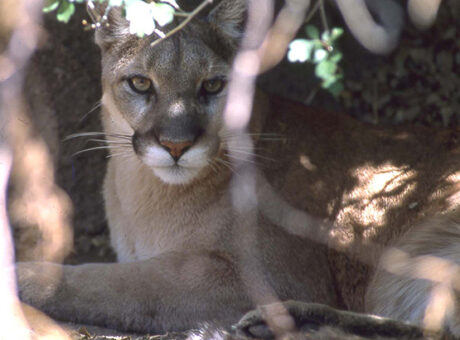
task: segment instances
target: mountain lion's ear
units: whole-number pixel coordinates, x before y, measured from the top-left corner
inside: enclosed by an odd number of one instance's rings
[[[129,22],[123,17],[121,8],[117,7],[113,7],[106,13],[107,4],[103,3],[92,2],[92,7],[88,6],[87,10],[94,22],[101,22],[100,27],[96,27],[95,38],[95,42],[98,44],[102,51],[106,51],[115,43],[120,41],[124,37],[129,35]],[[100,21],[107,13],[107,19]]]
[[[232,40],[237,42],[242,36],[246,19],[247,7],[247,0],[222,0],[215,8],[211,10],[207,18],[209,22],[217,32],[225,38]]]

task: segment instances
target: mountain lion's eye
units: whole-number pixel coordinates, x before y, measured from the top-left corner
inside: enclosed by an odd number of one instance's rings
[[[214,78],[216,79],[211,79],[203,81],[202,86],[202,90],[205,94],[209,95],[213,95],[217,94],[222,91],[225,85],[225,81],[224,80],[219,78]]]
[[[150,91],[152,87],[152,81],[149,79],[144,77],[138,76],[134,76],[128,80],[130,86],[134,91],[139,93],[144,94]]]

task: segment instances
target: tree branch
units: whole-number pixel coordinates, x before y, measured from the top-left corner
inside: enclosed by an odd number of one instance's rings
[[[170,31],[163,37],[158,39],[151,43],[151,47],[155,46],[156,45],[162,41],[170,37],[176,33],[181,30],[195,17],[209,4],[210,4],[214,1],[212,0],[204,0],[200,5],[187,16],[187,18],[176,27]]]

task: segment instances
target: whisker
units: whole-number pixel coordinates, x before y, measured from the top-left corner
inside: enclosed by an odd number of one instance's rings
[[[231,162],[227,160],[225,160],[219,157],[214,158],[222,163],[225,163],[229,165],[231,165]]]
[[[282,134],[278,133],[272,133],[269,132],[265,133],[242,133],[245,135],[256,137],[274,137],[285,138],[287,137]],[[224,137],[222,138],[229,137],[239,137],[239,135],[233,132],[222,132],[221,134],[220,132],[220,137]]]
[[[236,149],[232,148],[231,151],[231,152],[240,153],[238,154],[248,155],[261,159],[269,161],[276,161],[272,158],[271,158],[264,156],[256,154],[257,153],[250,152],[243,150]]]
[[[237,147],[233,146],[230,148],[228,149],[235,150],[251,151],[254,150],[262,150],[266,149],[261,147],[243,146],[239,146]]]
[[[132,152],[130,152],[124,151],[126,152],[114,153],[110,153],[105,157],[107,158],[118,157],[122,158],[126,158],[132,155]]]
[[[254,156],[254,154],[253,153],[245,152],[236,152],[234,153],[230,152],[226,152],[225,155],[229,158],[233,165],[233,161],[231,160],[236,160],[241,161],[248,162],[252,164],[258,164],[257,161],[257,159],[255,159],[249,156]],[[246,154],[249,157],[245,157]]]
[[[263,142],[280,141],[287,141],[288,139],[289,138],[279,137],[259,137],[257,141],[258,142]],[[223,141],[238,141],[239,139],[239,137],[230,136],[225,138],[222,138]]]
[[[63,139],[63,141],[67,141],[73,139],[81,137],[96,136],[105,136],[105,133],[101,132],[84,132],[82,133],[77,133],[71,134],[67,136]]]
[[[219,171],[222,165],[217,163],[218,162],[213,161],[212,164],[214,168],[216,173],[219,173]]]
[[[131,140],[132,137],[130,135],[116,134],[108,134],[104,132],[84,132],[80,133],[77,133],[69,135],[63,139],[63,141],[67,141],[75,138],[84,137],[104,136],[117,138]]]
[[[282,142],[282,143],[287,142],[287,139],[280,138],[280,139],[271,138],[269,139],[260,139],[257,141],[256,142],[257,144],[261,143],[265,143]],[[228,144],[238,142],[238,139],[234,138],[236,139],[228,138],[230,139],[221,139],[222,142]]]
[[[117,147],[126,149],[127,148],[133,148],[132,144],[124,143],[107,143],[106,142],[107,146]]]
[[[226,161],[221,159],[221,158],[216,157],[215,160],[217,162],[221,165],[222,165],[229,169],[232,173],[236,173],[236,172],[231,163],[231,162]]]
[[[264,142],[277,141],[287,141],[290,139],[283,137],[265,137],[261,136],[263,137],[258,138],[258,141]]]
[[[101,107],[102,103],[102,101],[100,100],[98,101],[97,101],[89,111],[79,120],[78,124],[79,124],[85,120],[88,116],[100,107]]]
[[[110,146],[97,146],[99,147],[94,147],[82,150],[79,151],[71,155],[71,157],[74,157],[80,154],[85,153],[90,151],[101,150],[117,149],[120,147]]]
[[[261,137],[265,136],[280,137],[284,137],[283,134],[277,133],[272,133],[268,132],[266,133],[248,133],[249,136],[256,136]]]
[[[104,139],[89,139],[86,141],[91,142],[98,142],[110,144],[124,145],[128,145],[131,146],[132,144],[127,142],[121,141],[116,141]]]
[[[122,139],[126,139],[131,141],[132,139],[132,135],[118,134],[106,134],[107,137],[113,137]]]
[[[218,169],[216,164],[215,164],[213,160],[208,160],[207,162],[213,172],[214,171],[216,173],[218,173]]]
[[[236,160],[249,163],[255,165],[259,164],[256,162],[258,161],[248,158],[238,157],[234,155],[226,154],[227,156],[228,157],[233,160]]]

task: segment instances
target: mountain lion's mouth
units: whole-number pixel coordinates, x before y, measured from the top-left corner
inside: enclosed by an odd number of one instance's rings
[[[194,147],[185,152],[178,160],[173,159],[169,153],[161,147],[156,145],[149,145],[140,152],[138,154],[141,159],[154,173],[158,177],[164,182],[168,184],[185,184],[191,182],[208,164],[208,157],[207,153],[208,149],[204,147]]]
[[[180,184],[185,184],[189,183],[198,175],[202,168],[196,168],[184,167],[177,164],[167,167],[152,167],[154,174],[167,184],[177,185]]]

